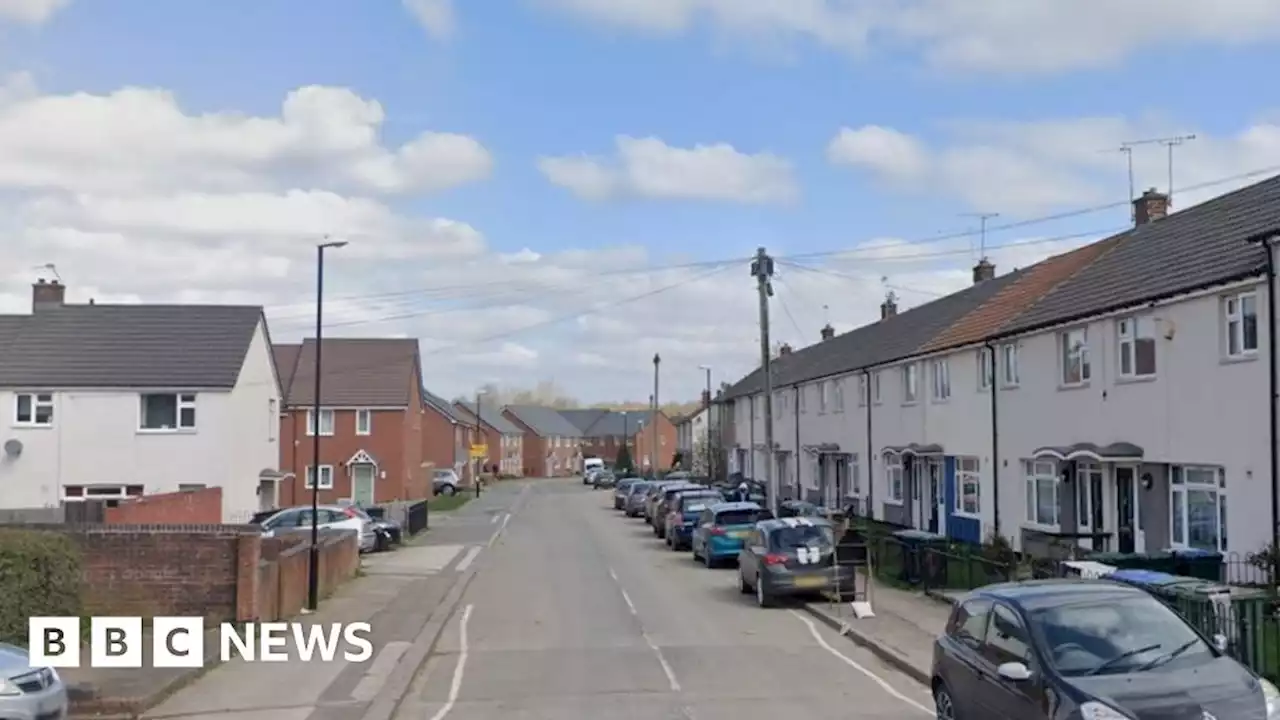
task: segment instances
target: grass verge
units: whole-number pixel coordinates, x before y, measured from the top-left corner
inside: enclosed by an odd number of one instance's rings
[[[429,499],[428,504],[429,512],[446,512],[455,510],[464,505],[473,499],[473,494],[460,492],[453,495],[443,496],[439,496]]]

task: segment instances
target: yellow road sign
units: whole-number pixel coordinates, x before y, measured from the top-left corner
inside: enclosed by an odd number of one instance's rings
[[[474,459],[482,459],[487,457],[487,445],[472,445],[470,451],[470,456]]]

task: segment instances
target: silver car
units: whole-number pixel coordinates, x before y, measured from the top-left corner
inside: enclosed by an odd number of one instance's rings
[[[65,720],[69,715],[67,691],[57,672],[51,668],[34,668],[30,666],[28,651],[17,646],[0,643],[0,718],[7,720]]]
[[[320,530],[353,530],[359,535],[360,552],[374,552],[377,547],[377,534],[373,523],[354,508],[348,506],[330,505],[320,505],[318,509],[317,524]],[[310,505],[283,509],[262,521],[260,526],[267,537],[290,533],[310,532],[312,521]]]

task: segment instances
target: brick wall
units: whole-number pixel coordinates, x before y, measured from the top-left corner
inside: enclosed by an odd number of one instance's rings
[[[104,523],[111,525],[177,524],[184,525],[217,525],[222,523],[222,490],[219,486],[199,490],[147,495],[123,502],[114,508],[109,507],[104,510]]]

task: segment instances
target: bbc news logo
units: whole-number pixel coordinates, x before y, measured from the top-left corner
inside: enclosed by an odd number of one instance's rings
[[[286,662],[295,657],[303,661],[363,663],[371,659],[374,649],[370,640],[371,626],[365,622],[309,625],[289,622],[244,623],[223,623],[216,625],[221,663],[238,658],[248,662]],[[88,649],[89,667],[140,668],[144,666],[144,646],[147,642],[142,617],[92,617],[89,624]],[[196,668],[205,665],[205,644],[207,627],[203,617],[154,617],[151,622],[151,666],[166,668]],[[28,642],[30,665],[36,667],[71,668],[83,666],[81,620],[77,617],[30,617],[29,621]]]

